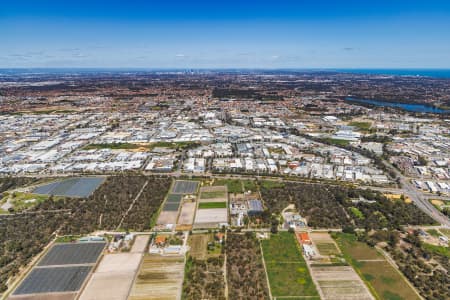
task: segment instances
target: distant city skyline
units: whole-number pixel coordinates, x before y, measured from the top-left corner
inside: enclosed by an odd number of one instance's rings
[[[0,68],[31,67],[168,68],[405,68],[450,68],[450,3],[446,1],[378,1],[374,2],[358,1],[274,1],[187,1],[75,1],[71,2],[42,0],[2,3],[0,10]]]

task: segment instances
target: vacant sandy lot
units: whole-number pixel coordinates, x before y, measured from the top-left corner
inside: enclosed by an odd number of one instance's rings
[[[181,295],[181,291],[184,274],[184,257],[177,256],[177,257],[172,256],[146,255],[144,259],[130,294],[129,300],[169,300],[180,299]]]
[[[138,270],[142,256],[142,253],[118,253],[116,254],[109,254],[104,256],[80,297],[81,300],[101,300],[106,299],[118,300],[127,299],[129,291],[133,282],[135,275]]]
[[[130,252],[133,253],[143,253],[148,243],[150,235],[137,235],[134,242]]]
[[[187,203],[183,203],[180,214],[178,220],[178,225],[192,225],[194,219],[196,207],[196,203],[194,202],[185,202]]]
[[[157,223],[159,225],[176,224],[178,215],[178,211],[162,211],[159,216]]]
[[[81,295],[80,300],[105,300],[109,299],[114,300],[126,300],[134,277],[134,273],[116,273],[94,273],[86,288]]]
[[[115,254],[109,254],[105,255],[94,273],[109,272],[134,272],[138,269],[140,262],[142,254],[140,253],[119,253]]]
[[[228,212],[227,208],[215,208],[213,209],[198,209],[196,213],[195,221],[195,225],[196,227],[200,227],[204,225],[207,226],[216,226],[220,223],[227,223],[228,221]]]

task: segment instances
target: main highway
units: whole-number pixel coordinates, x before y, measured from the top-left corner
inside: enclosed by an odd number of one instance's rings
[[[415,186],[411,183],[409,179],[407,178],[399,171],[386,161],[383,161],[387,168],[393,171],[400,180],[400,184],[403,191],[405,195],[409,196],[409,197],[416,205],[420,209],[434,219],[434,220],[447,227],[450,227],[450,219],[437,210],[424,196],[422,192],[417,190]]]

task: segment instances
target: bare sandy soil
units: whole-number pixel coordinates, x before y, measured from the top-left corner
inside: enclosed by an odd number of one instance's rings
[[[128,294],[132,285],[135,275],[138,270],[142,256],[142,252],[140,253],[125,253],[109,254],[105,255],[95,271],[81,295],[80,300],[105,300],[109,299],[116,300],[124,300],[128,298]]]
[[[195,225],[201,226],[203,224],[215,224],[224,223],[228,222],[228,212],[227,208],[216,208],[212,209],[198,209],[196,214],[195,221]]]
[[[113,272],[111,273],[94,273],[86,288],[81,295],[80,300],[105,300],[109,299],[114,300],[123,300],[127,299],[129,290],[131,286],[134,277],[134,273],[117,273]]]
[[[158,219],[157,222],[158,225],[175,224],[177,223],[178,211],[162,211],[160,214]]]
[[[137,235],[134,242],[130,252],[133,253],[143,253],[148,243],[150,236],[148,235]]]
[[[194,219],[196,207],[196,203],[194,202],[185,202],[187,203],[183,203],[180,214],[178,220],[178,225],[192,225]]]

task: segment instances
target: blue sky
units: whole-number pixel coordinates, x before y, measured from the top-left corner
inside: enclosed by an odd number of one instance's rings
[[[383,0],[371,1],[356,0],[324,1],[313,0],[243,1],[230,0],[190,1],[134,1],[130,0],[88,1],[54,1],[42,0],[38,1],[0,0],[0,67],[118,67],[165,68],[450,68],[450,1]]]

